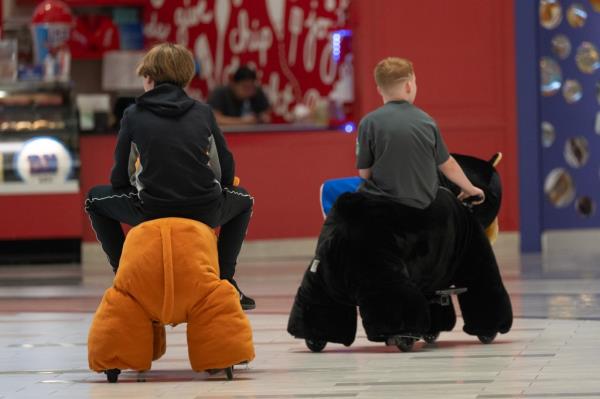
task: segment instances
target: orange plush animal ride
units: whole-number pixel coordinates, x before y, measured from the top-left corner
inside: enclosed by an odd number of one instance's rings
[[[219,271],[216,236],[211,228],[197,221],[179,218],[163,218],[142,223],[130,231],[125,242],[119,268],[112,287],[106,291],[93,320],[88,337],[88,355],[89,365],[92,370],[106,373],[109,382],[116,382],[122,369],[131,369],[141,371],[150,369],[152,361],[161,357],[166,349],[164,325],[187,323],[188,354],[192,369],[196,371],[226,370],[228,379],[232,378],[233,365],[251,361],[254,357],[251,326],[240,305],[238,293],[230,283],[219,278]]]

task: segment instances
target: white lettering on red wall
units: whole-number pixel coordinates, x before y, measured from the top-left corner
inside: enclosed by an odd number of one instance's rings
[[[186,45],[193,52],[200,67],[200,76],[192,81],[190,93],[204,99],[215,86],[226,83],[233,72],[242,64],[255,67],[262,84],[271,101],[275,120],[291,120],[293,106],[300,102],[310,106],[328,98],[335,87],[339,87],[342,79],[340,67],[351,61],[350,54],[338,64],[332,58],[331,33],[336,30],[347,28],[347,11],[350,0],[151,0],[144,16],[144,33],[147,47],[162,41],[172,41]],[[342,80],[347,80],[349,76],[345,73]]]
[[[197,26],[200,24],[209,24],[213,22],[213,13],[208,10],[207,0],[199,0],[196,5],[190,6],[191,0],[186,0],[183,7],[176,7],[174,11],[173,18],[174,24],[176,28],[176,42],[189,47],[188,36],[188,31],[189,27]]]

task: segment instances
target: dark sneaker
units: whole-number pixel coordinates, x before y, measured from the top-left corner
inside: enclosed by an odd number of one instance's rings
[[[232,277],[231,279],[227,279],[234,287],[238,292],[240,296],[240,303],[243,310],[250,310],[255,309],[256,305],[254,299],[251,298],[246,296],[240,289],[236,282]]]
[[[254,299],[251,298],[247,296],[240,292],[240,303],[243,310],[251,310],[255,309],[256,305]]]

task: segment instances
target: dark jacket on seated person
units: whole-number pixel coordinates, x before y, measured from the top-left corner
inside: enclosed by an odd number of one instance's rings
[[[115,163],[111,175],[111,183],[114,189],[129,189],[132,185],[136,187],[145,210],[158,216],[164,211],[191,209],[195,212],[210,213],[218,208],[222,200],[222,188],[233,185],[235,169],[233,157],[217,124],[213,113],[210,107],[191,98],[178,86],[168,83],[160,83],[152,90],[148,91],[137,99],[135,104],[127,108],[122,119],[115,154]],[[140,164],[136,165],[139,156]]]

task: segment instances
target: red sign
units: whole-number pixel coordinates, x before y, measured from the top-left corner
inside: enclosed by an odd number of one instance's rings
[[[200,78],[192,81],[190,95],[199,98],[206,98],[209,91],[219,85],[227,83],[230,76],[240,65],[247,64],[255,68],[262,85],[269,96],[276,119],[289,121],[293,119],[293,106],[299,103],[312,107],[334,96],[340,104],[352,102],[352,61],[350,52],[343,52],[338,60],[333,55],[333,32],[347,27],[347,13],[350,0],[150,0],[150,5],[145,8],[144,23],[144,34],[147,46],[166,41],[176,42],[187,46],[193,53],[200,67]]]

